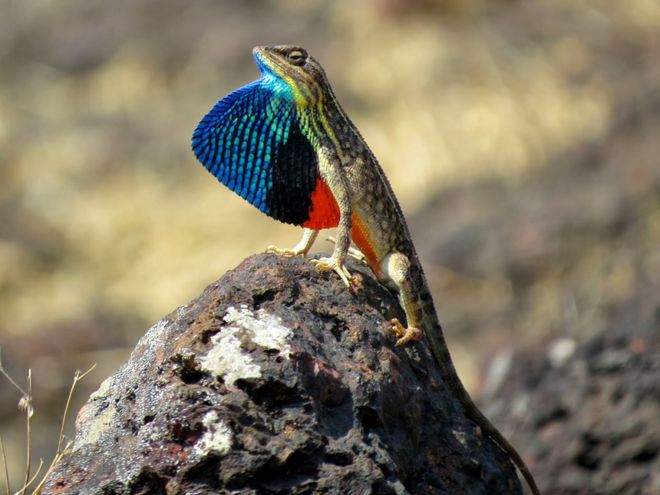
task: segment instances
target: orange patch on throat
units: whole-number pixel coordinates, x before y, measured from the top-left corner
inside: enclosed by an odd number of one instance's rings
[[[319,177],[316,182],[315,188],[311,196],[311,205],[309,213],[309,219],[301,225],[304,227],[317,230],[335,227],[338,225],[340,216],[338,206],[334,197],[329,187],[325,181]]]
[[[370,266],[376,275],[377,278],[380,278],[381,272],[380,264],[374,250],[373,243],[368,231],[365,227],[363,223],[357,215],[353,215],[352,220],[352,229],[351,236],[354,243],[365,256]]]

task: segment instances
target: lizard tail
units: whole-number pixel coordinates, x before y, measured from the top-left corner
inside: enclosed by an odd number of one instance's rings
[[[442,329],[437,317],[434,305],[429,293],[422,310],[424,317],[424,328],[431,330],[423,332],[429,341],[434,356],[440,368],[443,379],[463,407],[467,416],[504,450],[512,459],[528,485],[533,495],[541,495],[537,485],[527,465],[512,445],[478,408],[464,387],[457,373],[447,346]]]

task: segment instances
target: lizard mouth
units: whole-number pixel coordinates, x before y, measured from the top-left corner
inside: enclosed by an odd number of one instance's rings
[[[263,46],[258,46],[253,48],[253,56],[258,67],[262,74],[272,74],[278,72],[278,67],[281,71],[284,66],[283,62],[279,60],[278,53],[273,47]]]
[[[273,70],[268,62],[268,58],[269,58],[266,54],[266,47],[257,46],[252,49],[253,56],[258,67],[263,74],[264,70],[265,69]]]

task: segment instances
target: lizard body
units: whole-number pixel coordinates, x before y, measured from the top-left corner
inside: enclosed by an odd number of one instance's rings
[[[193,136],[193,150],[205,167],[231,189],[273,218],[305,228],[301,241],[292,249],[281,249],[271,246],[270,251],[286,255],[307,255],[320,229],[338,227],[333,256],[312,260],[320,271],[334,270],[348,286],[350,277],[345,262],[351,239],[359,248],[377,277],[397,294],[407,320],[405,328],[396,318],[391,324],[399,346],[426,337],[446,383],[469,417],[509,455],[535,494],[540,493],[527,466],[515,449],[475,405],[459,379],[446,344],[427,283],[400,206],[382,169],[357,129],[340,106],[320,65],[302,48],[293,46],[255,47],[253,54],[263,77],[220,100],[200,123]]]

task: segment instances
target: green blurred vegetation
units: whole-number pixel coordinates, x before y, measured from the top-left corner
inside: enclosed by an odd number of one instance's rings
[[[220,97],[258,76],[250,54],[253,45],[293,43],[305,46],[324,65],[339,98],[382,163],[407,213],[419,212],[437,192],[495,177],[514,185],[564,152],[600,139],[626,106],[639,106],[660,89],[660,4],[652,0],[491,0],[438,0],[304,1],[120,0],[108,3],[98,0],[0,0],[0,340],[6,365],[16,376],[29,366],[34,370],[35,392],[49,421],[56,421],[73,370],[100,363],[89,384],[92,388],[124,359],[147,325],[185,302],[243,258],[271,244],[294,245],[300,233],[294,228],[276,224],[217,184],[195,161],[188,144],[196,123]],[[0,381],[0,432],[15,443],[22,435],[13,408],[15,393]],[[36,435],[39,452],[52,451],[54,434],[46,424]]]

